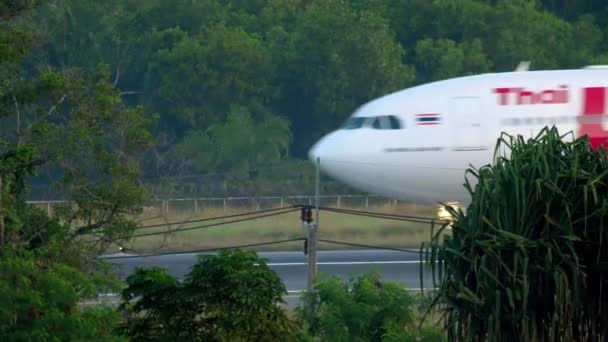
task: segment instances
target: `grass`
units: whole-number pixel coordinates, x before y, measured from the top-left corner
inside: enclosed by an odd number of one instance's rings
[[[135,238],[126,247],[138,252],[181,251],[223,247],[297,238],[306,236],[300,222],[300,211],[295,211],[286,214],[244,222],[233,223],[215,227],[178,232],[167,235],[160,235]],[[430,240],[430,226],[426,224],[414,223],[357,216],[325,211],[320,211],[320,238],[360,244],[394,247],[409,247],[418,248],[421,242]],[[143,226],[155,225],[250,212],[257,209],[248,208],[224,210],[220,207],[207,207],[195,212],[191,209],[172,209],[167,217],[162,217],[160,209],[148,210],[139,218]],[[359,207],[341,207],[351,209],[366,210],[383,213],[417,215],[435,217],[436,208],[432,206],[422,206],[400,204],[376,206],[366,209]],[[160,232],[170,229],[194,227],[222,221],[224,220],[165,226],[141,230],[136,233]],[[255,250],[302,250],[303,246],[302,240],[288,243],[259,247]],[[341,245],[320,243],[322,249],[346,248]],[[118,250],[116,245],[112,251]]]

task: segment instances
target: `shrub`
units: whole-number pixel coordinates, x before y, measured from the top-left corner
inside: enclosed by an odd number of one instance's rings
[[[123,339],[114,335],[111,328],[117,325],[120,318],[115,310],[108,308],[82,308],[77,304],[82,297],[93,295],[95,286],[86,275],[71,266],[59,263],[46,263],[36,259],[27,253],[21,255],[5,254],[0,263],[0,325],[0,335],[3,341],[123,341]]]
[[[420,330],[416,307],[417,302],[415,296],[399,284],[394,282],[379,282],[379,273],[372,272],[353,278],[346,284],[342,283],[339,277],[320,274],[313,290],[304,294],[301,305],[296,312],[298,321],[301,328],[301,340],[342,341],[439,341],[441,336],[438,329],[426,326]]]
[[[608,263],[608,156],[605,149],[594,150],[586,137],[578,139],[564,139],[555,128],[545,128],[539,135],[526,141],[520,136],[503,135],[498,143],[493,165],[467,171],[476,179],[474,188],[468,180],[465,185],[473,199],[465,214],[447,207],[454,217],[451,236],[441,237],[441,232],[435,234],[428,252],[428,264],[439,273],[440,286],[434,307],[440,309],[446,320],[449,340],[466,341],[574,341],[603,340],[608,338],[608,304],[606,271]]]
[[[137,269],[135,273],[127,278],[127,287],[123,290],[121,308],[125,314],[126,321],[119,330],[133,341],[179,340],[190,341],[277,341],[292,339],[295,327],[278,304],[283,302],[283,297],[287,292],[278,275],[267,266],[265,260],[258,257],[254,251],[231,250],[221,252],[217,255],[201,255],[200,260],[182,282],[158,268]]]

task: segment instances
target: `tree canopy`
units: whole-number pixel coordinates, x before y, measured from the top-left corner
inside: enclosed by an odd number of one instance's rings
[[[108,65],[107,80],[118,88],[121,100],[126,104],[140,106],[144,112],[159,114],[152,130],[153,144],[139,159],[147,184],[159,184],[163,178],[182,176],[181,182],[192,182],[194,192],[219,192],[260,191],[260,187],[242,186],[248,182],[265,182],[260,164],[273,169],[280,165],[283,178],[292,181],[301,175],[288,173],[289,164],[306,157],[306,152],[319,137],[340,125],[359,105],[378,96],[410,86],[441,79],[484,72],[513,70],[520,61],[529,60],[538,69],[574,68],[606,61],[607,5],[601,1],[501,0],[428,1],[424,0],[312,0],[226,1],[219,0],[137,1],[51,0],[13,20],[15,27],[33,29],[33,51],[26,56],[27,76],[49,66],[63,74],[76,67],[94,75],[100,63]],[[17,28],[8,38],[12,43],[0,53],[13,55],[22,53],[23,40]],[[14,6],[22,6],[29,2],[9,2],[4,8],[5,16],[12,16]],[[241,146],[231,141],[244,130],[248,131]],[[4,110],[15,110],[10,97]],[[225,132],[233,132],[227,142],[221,128]],[[212,186],[212,182],[224,182],[224,187]],[[270,187],[267,191],[276,192],[280,188]]]
[[[122,340],[105,327],[117,324],[119,317],[113,309],[84,309],[78,305],[81,299],[117,287],[112,273],[105,264],[94,258],[112,242],[127,238],[135,226],[131,216],[139,212],[144,196],[144,189],[137,181],[139,174],[138,154],[150,142],[149,121],[140,107],[127,107],[121,99],[119,90],[110,80],[110,75],[103,66],[93,72],[71,67],[60,70],[49,67],[28,69],[26,59],[38,41],[27,28],[23,15],[40,3],[36,1],[7,1],[0,5],[0,114],[0,257],[1,334],[5,340]],[[58,176],[54,183],[67,201],[53,219],[45,212],[27,204],[30,177],[37,175],[43,167],[52,169]],[[85,233],[95,233],[95,238],[83,239]]]
[[[283,296],[287,294],[286,288],[277,274],[268,267],[265,259],[258,257],[254,251],[223,251],[216,255],[201,255],[198,262],[182,282],[158,268],[137,269],[134,274],[127,278],[127,286],[122,292],[122,301],[121,308],[126,319],[119,330],[132,341],[160,341],[177,339],[191,341],[281,341],[293,340],[295,327],[284,311],[277,305],[283,303]]]
[[[176,191],[222,195],[301,190],[311,176],[303,159],[314,141],[335,128],[360,105],[375,97],[410,86],[456,76],[513,69],[523,59],[540,69],[574,68],[608,61],[608,4],[602,1],[508,0],[146,0],[0,0],[0,254],[1,332],[22,339],[44,339],[51,335],[66,339],[115,338],[102,328],[117,321],[109,312],[80,310],[76,303],[87,294],[116,285],[107,281],[106,267],[94,258],[111,243],[129,238],[136,226],[133,220],[150,192]],[[553,138],[548,145],[553,159],[547,160],[533,148],[514,149],[536,162],[519,167],[515,187],[507,163],[479,172],[483,203],[519,203],[515,211],[473,204],[468,217],[460,217],[446,251],[479,251],[500,236],[509,250],[488,249],[484,255],[458,254],[447,265],[456,270],[445,283],[441,297],[453,305],[447,315],[475,338],[499,331],[514,338],[539,335],[577,337],[607,329],[597,318],[605,311],[605,301],[595,300],[605,282],[601,275],[605,230],[601,230],[606,208],[603,197],[606,157],[591,153],[581,157],[588,147],[579,141],[569,146]],[[291,326],[276,306],[285,288],[260,260],[251,255],[237,253],[204,259],[184,283],[158,270],[138,271],[125,291],[126,335],[137,336],[143,326],[160,337],[192,330],[165,332],[164,320],[172,320],[176,327],[200,326],[203,336],[219,331],[231,338],[234,331],[256,334],[291,332]],[[375,339],[381,334],[398,339],[410,335],[401,328],[410,323],[405,308],[389,301],[405,320],[392,323],[376,311],[381,305],[363,303],[346,292],[324,294],[321,288],[322,301],[346,301],[350,307],[370,309],[363,320],[347,322],[350,311],[314,311],[334,321],[336,326],[312,327],[311,335],[339,334],[351,323],[367,326],[374,319]],[[25,203],[32,196],[66,200],[53,218]],[[158,311],[145,300],[174,303],[176,292],[179,311]],[[503,198],[483,192],[484,181],[501,184]],[[387,287],[370,295],[375,303],[386,292],[407,300],[397,288]],[[369,296],[370,282],[363,278],[356,286]],[[535,285],[532,295],[522,290],[522,283]],[[589,268],[589,283],[576,278]],[[203,312],[210,319],[193,322],[193,317]],[[521,252],[541,256],[533,260],[520,257]],[[268,289],[259,293],[247,293],[249,288]],[[225,301],[226,283],[233,295]],[[128,306],[137,294],[144,300]],[[357,336],[370,331],[351,329]],[[567,321],[552,319],[559,312]],[[143,309],[152,312],[140,320]],[[508,231],[515,226],[526,230]]]

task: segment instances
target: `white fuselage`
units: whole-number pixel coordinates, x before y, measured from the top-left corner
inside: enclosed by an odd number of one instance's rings
[[[480,167],[492,162],[496,143],[502,132],[527,137],[535,136],[544,126],[556,126],[563,135],[571,131],[576,138],[587,133],[596,147],[608,137],[608,125],[605,121],[608,78],[608,68],[590,68],[577,70],[532,71],[486,74],[440,81],[407,89],[387,95],[363,105],[350,117],[345,126],[325,136],[310,150],[310,159],[316,161],[319,157],[321,170],[334,178],[362,190],[389,197],[420,203],[432,203],[454,201],[465,204],[470,201],[469,195],[463,186],[466,169],[471,166]]]

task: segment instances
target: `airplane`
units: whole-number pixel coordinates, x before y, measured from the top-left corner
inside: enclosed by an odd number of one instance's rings
[[[607,93],[608,85],[608,65],[587,66],[581,69],[528,71],[528,65],[525,61],[513,72],[489,73],[448,79],[404,89],[381,97],[364,104],[353,113],[340,128],[321,138],[309,151],[309,159],[316,164],[318,159],[320,170],[331,177],[360,190],[389,198],[422,204],[434,204],[445,203],[466,208],[471,199],[463,184],[465,180],[465,170],[471,166],[478,168],[492,162],[497,141],[502,132],[532,138],[546,126],[555,126],[561,134],[572,132],[577,137],[587,134],[594,148],[608,141]],[[473,186],[476,180],[468,179]]]

